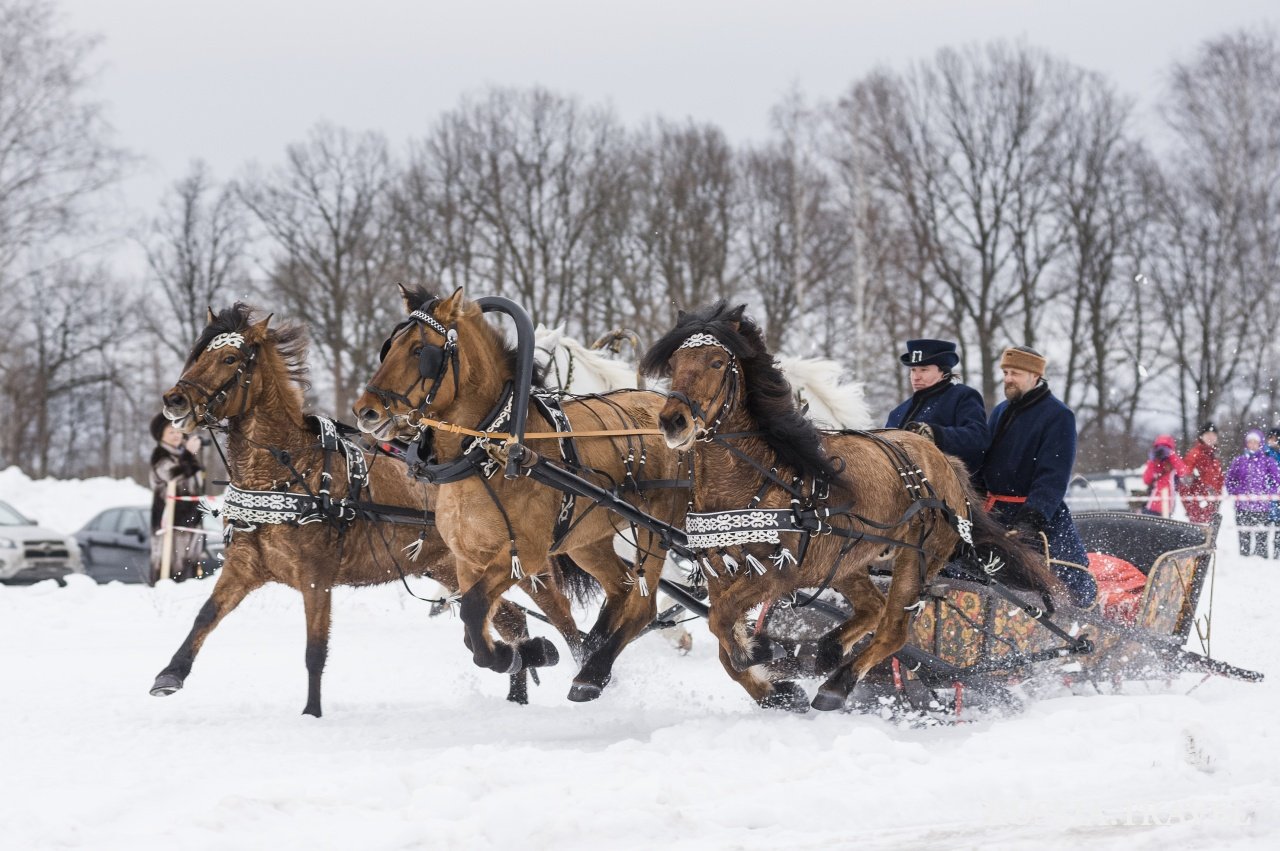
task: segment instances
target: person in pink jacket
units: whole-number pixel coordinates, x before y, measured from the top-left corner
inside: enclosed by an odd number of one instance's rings
[[[1185,477],[1189,471],[1177,452],[1174,438],[1170,435],[1160,435],[1154,441],[1143,475],[1144,482],[1150,489],[1150,496],[1144,508],[1146,513],[1167,517],[1171,516],[1174,506],[1174,477]]]

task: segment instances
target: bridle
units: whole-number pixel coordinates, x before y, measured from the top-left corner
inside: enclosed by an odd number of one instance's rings
[[[241,390],[240,411],[233,416],[240,417],[246,412],[248,404],[248,392],[259,349],[258,343],[248,344],[243,335],[237,332],[229,332],[216,335],[203,351],[210,352],[233,346],[241,355],[240,365],[223,383],[211,391],[198,382],[183,376],[177,381],[177,386],[187,391],[194,391],[199,394],[199,400],[193,400],[191,415],[207,426],[216,425],[220,420],[229,418],[234,415],[223,414],[215,416],[214,411],[215,404],[219,409],[227,402],[231,390],[238,386]],[[167,418],[176,423],[185,417],[175,419],[165,414]]]
[[[396,337],[407,328],[416,328],[422,343],[418,356],[418,377],[401,393],[369,383],[364,388],[378,400],[389,415],[391,402],[396,401],[411,409],[413,422],[423,417],[443,385],[446,373],[452,368],[455,397],[459,389],[459,350],[456,324],[446,328],[430,312],[440,300],[435,299],[409,314],[408,318],[397,325],[383,343],[379,355],[379,363],[384,362]],[[427,327],[444,337],[443,345],[428,344],[426,333]],[[424,386],[428,390],[416,406],[408,396],[420,386]]]
[[[695,440],[709,442],[716,438],[723,421],[736,403],[739,392],[740,375],[737,356],[714,335],[700,331],[688,337],[677,349],[713,346],[723,350],[728,356],[728,361],[721,383],[707,404],[712,404],[724,394],[724,399],[716,411],[714,418],[708,415],[699,403],[680,391],[669,391],[668,396],[686,405],[695,419],[705,424],[695,432]]]

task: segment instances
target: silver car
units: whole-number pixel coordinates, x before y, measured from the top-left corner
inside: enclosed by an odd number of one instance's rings
[[[84,572],[79,548],[74,537],[39,526],[35,520],[29,519],[5,502],[0,502],[0,583],[30,583],[52,578],[62,585],[65,575]]]

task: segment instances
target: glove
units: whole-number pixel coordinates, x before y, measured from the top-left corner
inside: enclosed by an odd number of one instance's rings
[[[929,424],[920,422],[913,421],[907,423],[903,426],[903,430],[910,431],[928,439],[931,442],[936,444],[936,439],[932,428]]]
[[[1014,527],[1023,537],[1036,538],[1046,529],[1047,519],[1035,509],[1024,508],[1017,516]]]

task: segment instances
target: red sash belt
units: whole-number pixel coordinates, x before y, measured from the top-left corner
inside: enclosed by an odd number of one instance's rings
[[[986,499],[984,510],[990,512],[997,503],[1021,504],[1026,502],[1027,497],[1023,496],[1010,496],[994,494],[989,494]]]

